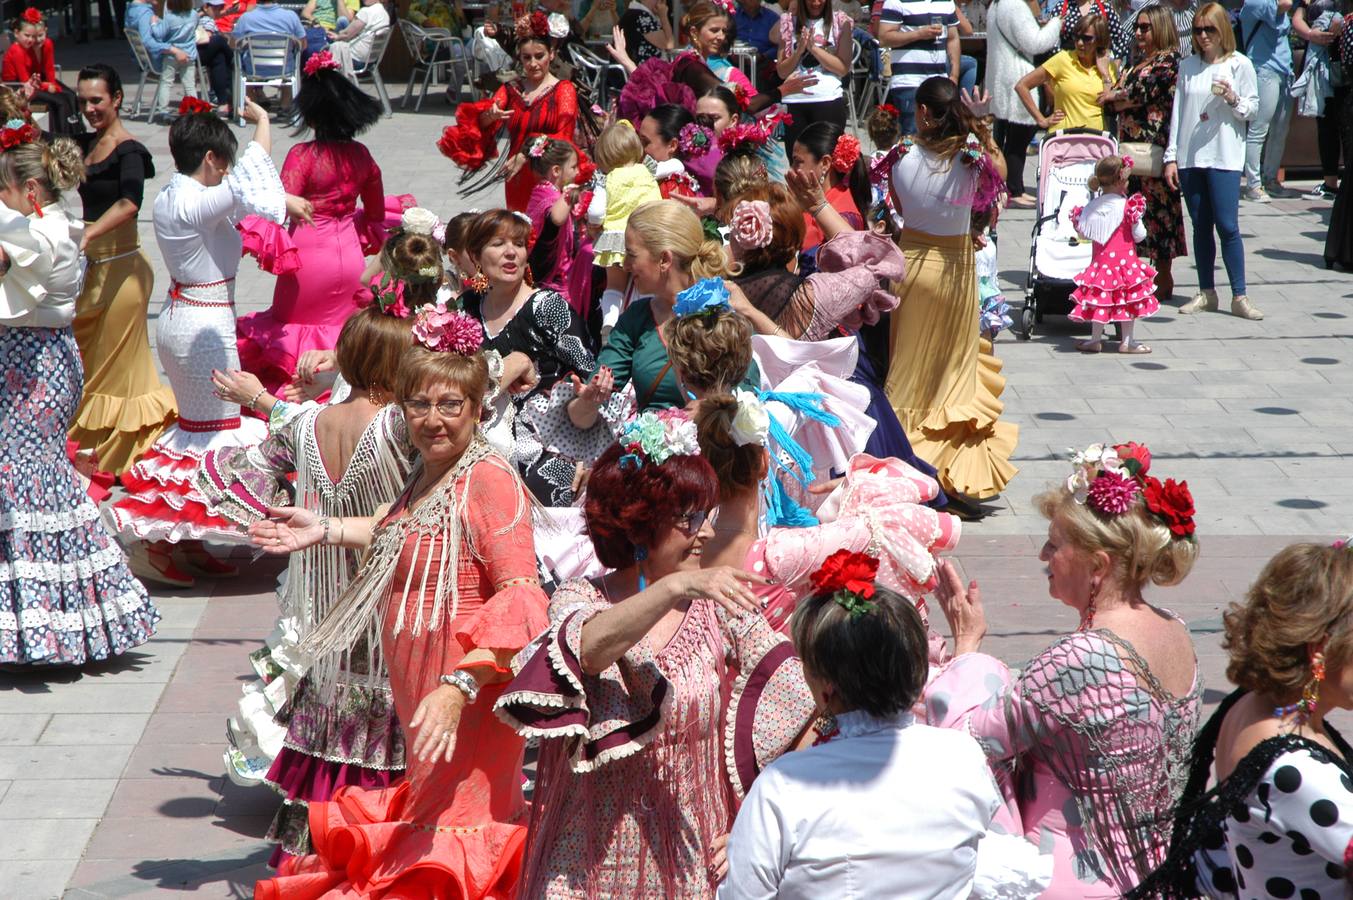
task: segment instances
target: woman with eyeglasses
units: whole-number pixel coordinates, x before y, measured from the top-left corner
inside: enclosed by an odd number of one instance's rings
[[[1170,13],[1162,6],[1150,6],[1139,11],[1134,24],[1139,61],[1124,73],[1117,86],[1107,96],[1108,103],[1118,112],[1118,140],[1126,142],[1143,142],[1164,149],[1169,143],[1168,127],[1173,109],[1179,65],[1178,38]],[[1148,233],[1142,247],[1157,271],[1157,299],[1164,303],[1172,296],[1174,284],[1171,268],[1173,258],[1187,255],[1182,208],[1178,191],[1169,189],[1163,178],[1137,174],[1129,179],[1128,194],[1141,193],[1146,199],[1146,214],[1142,217]]]
[[[1238,222],[1238,214],[1248,121],[1254,116],[1259,104],[1256,73],[1251,62],[1238,51],[1226,8],[1210,1],[1196,11],[1192,32],[1193,53],[1180,63],[1163,174],[1169,188],[1182,192],[1193,227],[1194,256],[1200,292],[1178,309],[1182,315],[1218,310],[1219,302],[1215,287],[1216,233],[1221,239],[1221,253],[1232,291],[1231,314],[1256,321],[1264,315],[1251,304],[1246,291],[1244,249]]]
[[[702,550],[713,535],[711,514],[718,501],[718,479],[699,449],[696,426],[681,409],[644,413],[627,424],[591,472],[583,513],[596,557],[612,571],[597,580],[572,580],[557,587],[549,606],[550,626],[497,704],[500,717],[541,745],[520,896],[534,898],[712,898],[720,877],[713,857],[732,824],[736,804],[764,765],[809,735],[815,707],[789,642],[769,626],[753,589],[766,579],[732,567],[701,568]]]
[[[309,820],[315,854],[283,863],[277,878],[257,883],[255,896],[263,900],[322,897],[405,898],[438,894],[476,900],[516,896],[527,811],[522,792],[523,741],[494,717],[492,709],[510,675],[511,659],[547,626],[545,595],[538,581],[530,497],[515,468],[478,434],[483,401],[490,388],[490,372],[477,324],[463,314],[426,306],[413,323],[414,344],[402,355],[394,388],[419,459],[394,505],[372,517],[322,516],[297,507],[269,508],[269,518],[250,526],[251,539],[266,552],[283,555],[318,546],[338,546],[366,554],[360,572],[301,647],[317,661],[310,674],[322,695],[344,680],[339,663],[364,664],[369,675],[349,677],[369,687],[385,669],[408,751],[406,779],[392,788],[342,787],[328,802],[312,805]]]
[[[1075,49],[1061,51],[1015,83],[1015,92],[1029,114],[1033,117],[1039,128],[1052,132],[1078,128],[1105,130],[1103,104],[1107,93],[1117,80],[1118,66],[1109,55],[1110,33],[1108,22],[1103,16],[1093,13],[1082,18],[1075,32]],[[1032,90],[1048,86],[1052,93],[1054,110],[1051,116],[1043,116]]]

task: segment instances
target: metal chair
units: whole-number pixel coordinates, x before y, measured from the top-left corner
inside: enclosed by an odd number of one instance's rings
[[[863,47],[859,41],[853,41],[852,61],[843,85],[848,108],[848,122],[858,133],[859,123],[858,109],[863,100],[857,102],[856,93],[856,85],[861,73],[867,80],[868,72],[867,67],[862,70],[860,65],[863,54]]]
[[[422,82],[418,98],[415,104],[415,112],[420,111],[431,83],[439,74],[451,84],[458,84],[463,91],[468,80],[468,54],[463,40],[454,36],[446,29],[425,29],[403,18],[398,24],[413,63],[401,108],[406,108],[421,70]],[[448,65],[453,70],[448,78],[446,71]]]
[[[233,107],[240,126],[244,125],[242,111],[248,88],[290,88],[293,102],[300,89],[300,56],[306,45],[305,41],[288,34],[272,33],[252,33],[232,39],[235,71],[233,98]]]
[[[379,67],[388,47],[393,31],[392,27],[386,26],[372,32],[373,39],[366,61],[360,64],[354,62],[353,73],[359,85],[364,77],[370,79],[375,87],[386,117],[391,117],[393,112],[387,89],[379,71]]]
[[[597,104],[604,108],[607,106],[609,82],[608,73],[615,72],[623,84],[627,76],[624,67],[616,63],[608,63],[592,51],[575,43],[568,46],[571,60],[574,66],[583,73],[582,81],[589,89]]]
[[[162,74],[155,69],[138,31],[124,29],[124,33],[140,71],[140,76],[132,111],[128,117],[134,119],[141,114],[143,94],[148,82],[159,83]],[[199,59],[194,62],[197,72],[197,95],[204,100],[210,95],[205,73]],[[146,116],[149,122],[157,111],[148,108]]]

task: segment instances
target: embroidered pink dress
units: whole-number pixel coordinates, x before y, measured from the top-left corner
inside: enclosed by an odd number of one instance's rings
[[[532,898],[710,898],[717,890],[707,866],[712,841],[731,828],[735,806],[761,768],[792,745],[814,716],[813,703],[791,645],[755,613],[730,620],[712,601],[695,600],[667,645],[655,648],[645,636],[601,675],[585,675],[580,660],[582,624],[611,603],[590,581],[570,581],[556,589],[549,608],[551,625],[533,653],[518,656],[519,673],[497,704],[498,715],[525,736],[542,740],[520,896]]]
[[[289,152],[280,174],[288,194],[304,197],[312,203],[314,225],[293,219],[286,228],[252,217],[241,223],[245,253],[257,256],[261,268],[278,275],[271,308],[237,319],[239,359],[244,369],[258,376],[266,389],[275,393],[293,377],[297,360],[308,349],[334,349],[343,324],[367,295],[361,280],[366,256],[378,253],[385,239],[386,201],[380,168],[364,145],[356,141],[313,141],[295,145]]]
[[[1130,321],[1154,314],[1160,308],[1155,293],[1156,270],[1138,258],[1135,245],[1145,239],[1147,232],[1142,220],[1146,202],[1142,194],[1134,194],[1130,199],[1116,194],[1103,194],[1072,214],[1073,223],[1080,233],[1094,242],[1092,260],[1085,270],[1073,278],[1077,286],[1070,296],[1075,305],[1069,315],[1074,320],[1103,323]]]
[[[548,221],[551,208],[563,195],[553,184],[542,180],[536,184],[532,190],[526,211],[532,223],[531,241],[534,247],[548,227],[547,241],[550,264],[548,274],[542,272],[537,283],[540,287],[554,290],[568,297],[571,283],[570,274],[576,254],[574,221],[571,216],[562,226],[556,227]],[[576,309],[579,304],[569,303]]]

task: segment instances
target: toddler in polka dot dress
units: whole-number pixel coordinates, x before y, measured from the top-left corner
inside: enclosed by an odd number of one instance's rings
[[[1119,353],[1149,354],[1151,348],[1133,339],[1133,327],[1136,319],[1155,313],[1160,308],[1155,293],[1155,269],[1138,259],[1135,245],[1147,236],[1142,222],[1145,200],[1141,194],[1124,197],[1133,160],[1127,157],[1109,156],[1099,160],[1089,184],[1090,189],[1103,191],[1084,207],[1072,210],[1072,221],[1079,234],[1093,242],[1092,260],[1086,269],[1074,278],[1076,286],[1071,295],[1074,307],[1070,313],[1072,319],[1091,322],[1092,338],[1077,343],[1077,349],[1087,354],[1102,351],[1103,331],[1106,323],[1117,323],[1120,330]]]

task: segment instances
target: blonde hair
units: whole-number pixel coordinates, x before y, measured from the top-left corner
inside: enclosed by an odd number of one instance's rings
[[[1157,5],[1151,5],[1141,8],[1134,19],[1134,23],[1145,15],[1151,28],[1150,41],[1151,50],[1143,60],[1155,55],[1179,50],[1179,36],[1172,17],[1164,7]]]
[[[1173,534],[1167,526],[1149,512],[1140,496],[1135,499],[1127,512],[1112,516],[1099,515],[1088,504],[1080,503],[1064,485],[1034,496],[1035,506],[1046,519],[1059,522],[1073,545],[1086,553],[1105,552],[1110,558],[1114,576],[1122,585],[1139,589],[1150,582],[1162,587],[1177,584],[1186,577],[1196,560],[1199,550],[1197,542]]]
[[[1091,191],[1097,191],[1107,187],[1116,185],[1126,180],[1124,160],[1121,156],[1111,155],[1099,159],[1095,166],[1094,173],[1088,180],[1087,185]]]
[[[34,179],[50,200],[58,200],[63,192],[79,185],[84,180],[85,168],[82,153],[74,142],[67,138],[55,138],[50,145],[38,140],[16,146],[0,154],[0,183],[12,187]]]
[[[644,150],[641,140],[630,122],[622,119],[612,123],[602,130],[594,143],[594,156],[597,164],[608,173],[626,165],[642,163]]]
[[[0,116],[4,116],[5,122],[16,118],[31,123],[31,113],[27,103],[21,95],[10,87],[0,86]]]
[[[1245,603],[1233,603],[1223,615],[1225,635],[1223,646],[1230,654],[1226,677],[1238,686],[1283,700],[1296,697],[1310,677],[1310,645],[1324,643],[1323,652],[1329,668],[1343,667],[1353,654],[1353,547],[1302,543],[1285,547],[1267,563],[1248,592]]]
[[[713,178],[713,184],[715,197],[721,207],[718,214],[721,221],[726,222],[731,212],[730,204],[732,200],[754,186],[768,184],[768,175],[764,164],[756,156],[738,153],[722,157],[716,166]]]
[[[412,398],[419,390],[431,385],[448,384],[460,390],[468,401],[481,407],[489,385],[488,365],[482,353],[467,356],[452,352],[437,352],[416,344],[407,348],[402,355],[394,389],[397,400],[402,403]]]
[[[687,386],[704,392],[733,390],[745,378],[752,362],[752,326],[745,317],[729,308],[711,314],[673,318],[662,327],[670,358]]]
[[[1195,27],[1201,22],[1217,28],[1217,42],[1221,49],[1217,59],[1222,60],[1235,53],[1237,46],[1234,32],[1231,26],[1228,12],[1220,3],[1208,2],[1199,7],[1195,13],[1193,23]],[[1201,49],[1198,43],[1197,35],[1193,34],[1191,38],[1193,53],[1201,55]]]
[[[676,265],[683,271],[688,272],[697,280],[713,277],[723,277],[729,274],[729,263],[723,244],[719,241],[706,239],[699,219],[691,209],[674,200],[662,200],[643,204],[629,216],[628,227],[633,230],[650,254],[657,256],[665,251],[671,254]]]

